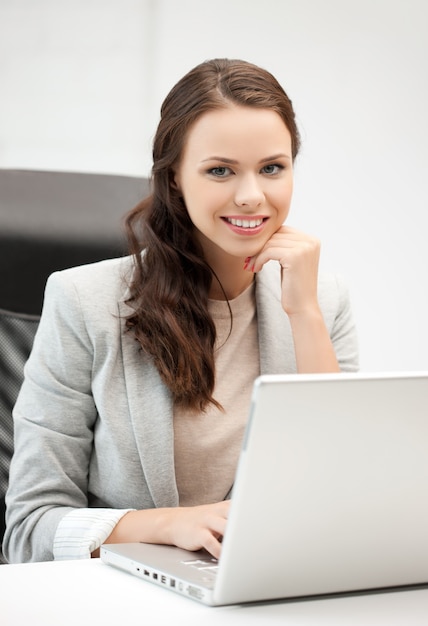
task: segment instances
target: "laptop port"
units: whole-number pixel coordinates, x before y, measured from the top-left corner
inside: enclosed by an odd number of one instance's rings
[[[187,588],[188,595],[194,598],[198,599],[202,599],[203,595],[202,591],[198,588],[194,586],[190,585]]]

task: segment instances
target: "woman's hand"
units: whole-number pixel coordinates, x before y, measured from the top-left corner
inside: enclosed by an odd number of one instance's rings
[[[247,260],[246,269],[256,272],[260,271],[265,263],[272,260],[278,261],[281,266],[281,303],[289,318],[293,335],[297,371],[309,373],[326,372],[338,372],[339,368],[334,349],[319,306],[317,289],[318,281],[318,270],[320,251],[320,242],[315,238],[283,225],[267,242],[259,253]]]
[[[250,259],[246,267],[253,272],[259,272],[265,263],[271,260],[277,260],[281,266],[282,305],[286,313],[290,316],[318,310],[317,286],[318,278],[318,268],[320,252],[320,242],[315,238],[287,226],[282,226],[267,242],[261,251]]]
[[[230,500],[212,504],[189,507],[164,508],[130,511],[122,517],[105,543],[141,542],[174,545],[184,549],[195,551],[201,549],[205,549],[216,558],[219,558],[221,550],[221,541],[225,531],[230,505]]]
[[[225,532],[230,503],[230,501],[224,501],[219,503],[189,507],[180,507],[176,509],[170,509],[171,514],[169,535],[171,539],[171,543],[185,549],[194,550],[205,549],[216,558],[219,558],[221,549],[221,542]]]

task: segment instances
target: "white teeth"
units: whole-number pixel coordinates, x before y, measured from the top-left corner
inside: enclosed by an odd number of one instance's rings
[[[262,218],[249,220],[242,219],[226,218],[228,222],[235,226],[246,228],[254,228],[259,226],[263,223],[263,219]]]

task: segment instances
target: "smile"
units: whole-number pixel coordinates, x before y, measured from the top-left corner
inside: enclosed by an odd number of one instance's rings
[[[227,222],[234,226],[251,229],[252,228],[256,228],[260,226],[263,222],[263,218],[252,219],[246,220],[248,219],[243,219],[227,218],[228,217],[224,218]]]

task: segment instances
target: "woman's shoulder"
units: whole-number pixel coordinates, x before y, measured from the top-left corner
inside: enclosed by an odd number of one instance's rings
[[[122,258],[109,259],[85,265],[78,266],[55,272],[49,276],[46,286],[43,309],[44,317],[49,318],[74,319],[77,311],[81,311],[86,320],[93,320],[99,324],[101,319],[109,319],[118,315],[118,306],[122,312],[126,312],[124,308],[129,292],[129,285],[134,265],[132,257],[120,257]]]
[[[335,302],[348,298],[348,286],[345,278],[341,273],[325,272],[320,272],[318,280],[318,290],[319,298],[325,299],[326,301],[331,300]]]
[[[132,272],[133,266],[133,262],[131,256],[108,259],[88,264],[77,266],[54,272],[49,276],[47,284],[48,288],[54,288],[63,289],[72,288],[80,294],[95,294],[99,296],[103,294],[112,296],[114,295],[119,297],[126,292]]]
[[[118,277],[122,274],[124,270],[127,271],[132,268],[133,262],[131,256],[125,256],[123,257],[111,258],[77,266],[72,267],[54,272],[51,276],[57,276],[66,280],[79,281],[92,280],[98,277],[103,277],[109,275]]]

